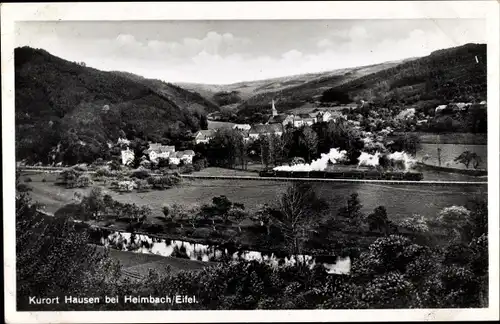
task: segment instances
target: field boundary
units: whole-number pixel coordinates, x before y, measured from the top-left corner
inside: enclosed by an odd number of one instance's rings
[[[181,175],[182,178],[190,179],[223,180],[253,180],[287,182],[293,181],[308,182],[332,182],[355,183],[368,183],[391,184],[400,184],[423,185],[488,185],[487,181],[476,182],[462,181],[419,181],[397,180],[374,180],[352,179],[334,179],[312,178],[299,178],[277,177],[266,177],[244,176],[214,176],[192,175]]]
[[[222,180],[251,180],[266,181],[289,182],[321,182],[354,183],[395,184],[420,185],[440,185],[444,186],[481,185],[487,185],[488,181],[429,181],[423,180],[419,181],[399,180],[379,180],[357,179],[333,179],[315,178],[271,177],[249,176],[222,176],[194,175],[181,174],[181,178],[188,179]],[[60,173],[63,169],[52,167],[22,167],[21,171],[41,172],[50,173]],[[92,174],[96,171],[85,171],[88,173]],[[160,174],[151,174],[155,176]],[[429,165],[425,165],[426,168]]]

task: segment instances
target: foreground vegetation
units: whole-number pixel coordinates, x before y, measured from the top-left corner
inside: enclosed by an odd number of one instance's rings
[[[122,309],[266,309],[359,308],[486,307],[488,275],[487,204],[484,199],[475,200],[469,207],[453,206],[440,211],[437,221],[439,226],[434,229],[424,217],[414,216],[398,223],[389,222],[384,206],[380,206],[367,216],[360,212],[360,203],[356,196],[350,197],[347,204],[339,210],[339,215],[318,227],[317,219],[323,212],[324,204],[308,186],[291,186],[281,197],[277,205],[265,207],[261,212],[261,226],[280,235],[288,254],[300,254],[314,238],[321,238],[321,242],[328,242],[328,235],[335,227],[356,228],[366,232],[379,232],[378,236],[366,247],[359,245],[355,254],[351,252],[352,266],[350,275],[328,275],[323,267],[309,268],[303,264],[275,268],[256,262],[224,263],[195,272],[187,271],[159,273],[151,272],[147,278],[134,281],[123,277],[120,265],[88,244],[90,233],[75,230],[75,224],[66,217],[45,218],[36,212],[37,205],[31,202],[25,184],[18,183],[16,201],[16,234],[18,309],[28,310],[41,309],[46,310],[85,309],[89,310]],[[27,295],[57,296],[68,295],[85,297],[94,296],[124,296],[128,294],[148,296],[179,295],[197,296],[198,304],[123,304],[123,297],[118,304],[76,305],[28,305]],[[205,208],[205,212],[214,216],[242,209],[237,204],[229,204],[221,197]],[[95,193],[83,202],[91,216],[99,217],[94,208]],[[172,210],[168,209],[164,216],[170,217]]]

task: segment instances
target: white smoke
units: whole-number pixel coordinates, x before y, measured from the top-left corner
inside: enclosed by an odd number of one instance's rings
[[[416,161],[415,159],[405,152],[395,152],[388,155],[387,158],[392,161],[401,163],[404,167],[404,170],[407,171],[411,169],[415,165]],[[358,158],[358,166],[366,166],[375,167],[379,166],[379,161],[381,153],[377,152],[374,154],[370,154],[365,152],[361,152],[361,154]]]
[[[358,167],[361,166],[368,166],[375,167],[379,165],[379,160],[380,154],[381,153],[377,152],[374,154],[373,155],[365,152],[361,152],[361,154],[358,158]]]
[[[388,156],[389,159],[395,161],[400,161],[404,163],[405,171],[409,170],[415,165],[416,161],[415,159],[405,152],[394,152]]]
[[[332,148],[329,153],[325,154],[321,154],[320,158],[311,162],[310,164],[298,164],[290,166],[286,166],[286,165],[273,168],[276,171],[325,171],[330,161],[333,164],[337,164],[345,160],[347,152],[344,150],[340,151],[336,148]]]

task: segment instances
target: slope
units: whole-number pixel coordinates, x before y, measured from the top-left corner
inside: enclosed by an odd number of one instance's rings
[[[16,158],[45,163],[63,161],[67,163],[90,162],[99,157],[106,158],[110,156],[108,142],[115,142],[120,135],[130,138],[139,137],[143,139],[158,140],[165,138],[174,139],[182,137],[185,133],[198,130],[204,117],[200,113],[184,110],[166,96],[162,95],[143,84],[110,72],[104,72],[62,59],[50,54],[45,50],[24,47],[15,49],[15,84]]]
[[[332,88],[336,91],[348,94],[352,100],[361,99],[374,102],[380,105],[408,105],[425,106],[429,102],[428,109],[435,108],[435,104],[450,102],[486,100],[486,44],[468,44],[461,46],[435,51],[428,56],[404,63],[395,67],[364,76]]]
[[[150,88],[159,94],[165,96],[179,107],[193,111],[197,111],[205,113],[216,111],[219,109],[218,105],[213,102],[206,99],[202,96],[194,91],[184,89],[176,85],[159,80],[145,78],[141,76],[127,72],[118,71],[114,71],[114,73],[125,77],[142,84]]]

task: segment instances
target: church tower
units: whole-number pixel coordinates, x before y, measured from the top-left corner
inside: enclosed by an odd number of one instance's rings
[[[278,113],[275,107],[274,98],[272,101],[272,116],[277,116],[278,114]]]

